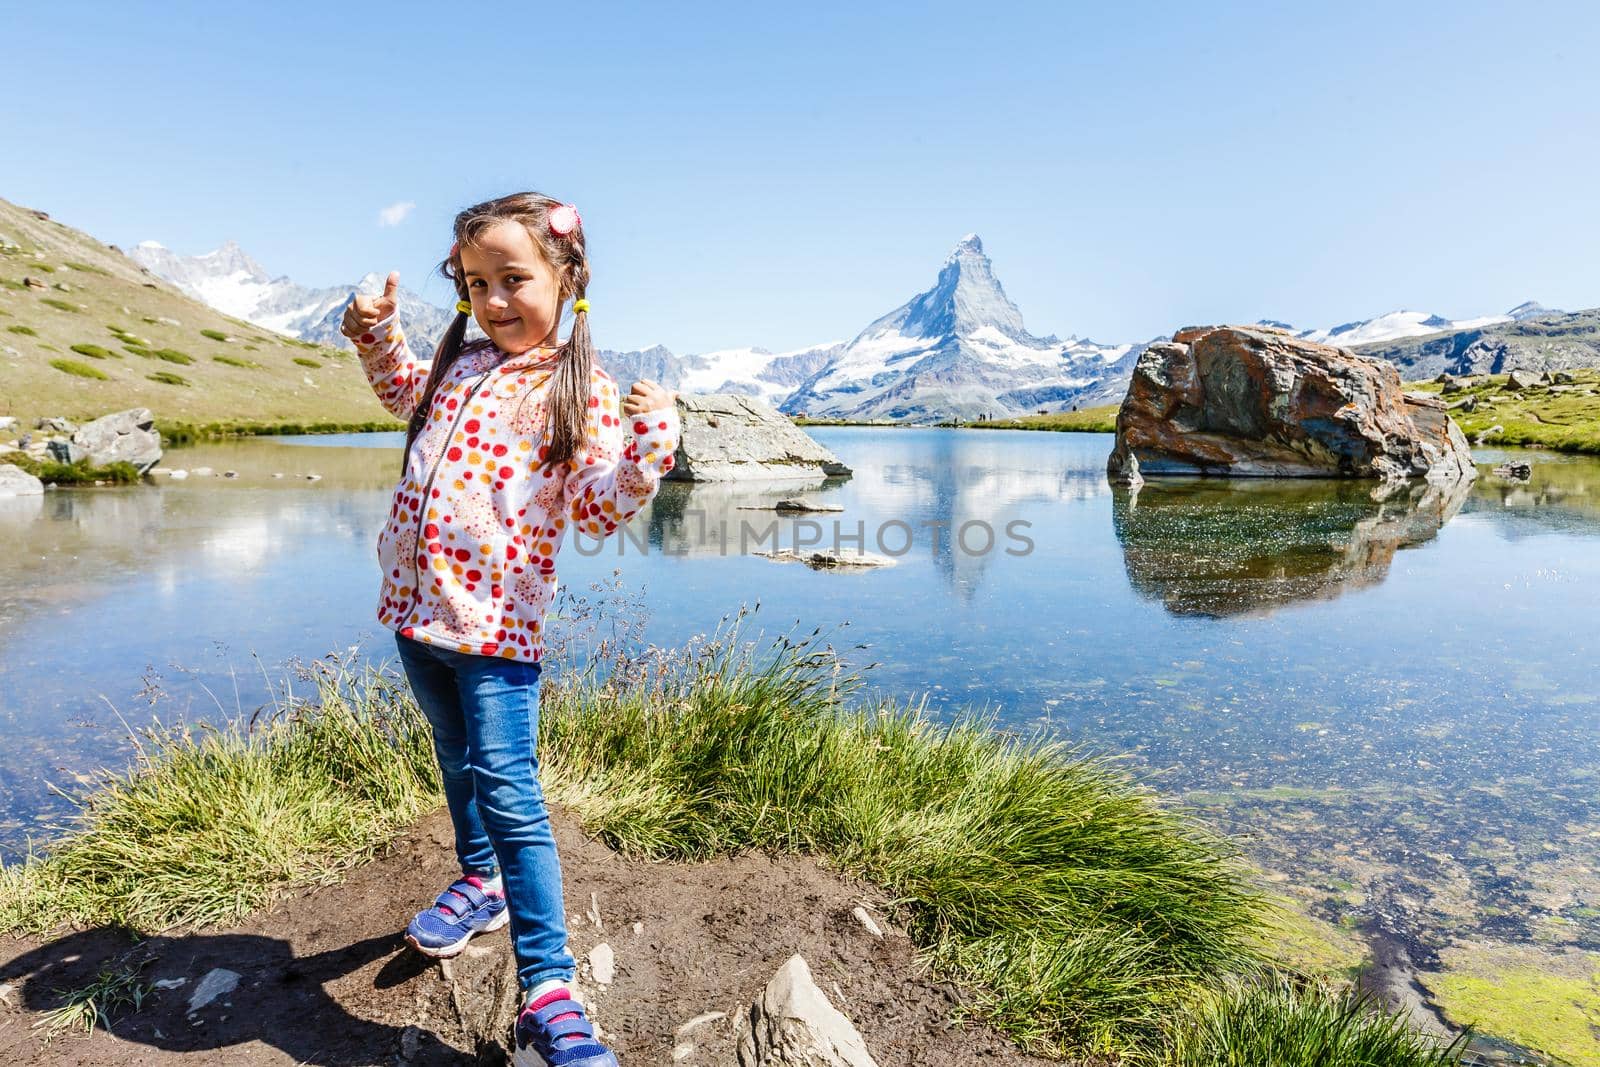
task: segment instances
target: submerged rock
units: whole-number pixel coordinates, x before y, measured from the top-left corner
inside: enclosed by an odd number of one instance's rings
[[[1510,480],[1526,481],[1532,478],[1532,467],[1530,463],[1525,461],[1509,461],[1493,468],[1493,473],[1497,476]]]
[[[850,569],[894,566],[898,562],[892,557],[871,552],[850,553],[829,549],[798,551],[794,549],[776,549],[772,550],[758,550],[754,554],[778,562],[801,562],[814,569]]]
[[[1424,394],[1405,395],[1395,366],[1262,328],[1225,326],[1181,329],[1171,342],[1154,343],[1139,358],[1118,416],[1116,446],[1108,464],[1108,476],[1117,484],[1136,485],[1151,475],[1193,475],[1468,480],[1476,476],[1466,440],[1436,397]]]

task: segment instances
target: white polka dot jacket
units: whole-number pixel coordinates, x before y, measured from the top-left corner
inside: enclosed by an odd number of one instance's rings
[[[618,384],[600,367],[592,370],[585,444],[566,464],[553,468],[541,464],[549,449],[545,402],[558,356],[544,351],[513,357],[482,339],[468,344],[437,387],[426,422],[412,447],[376,548],[383,575],[377,617],[383,625],[419,641],[462,652],[538,662],[543,650],[543,618],[557,591],[556,557],[569,527],[598,539],[612,534],[650,501],[673,464],[681,430],[675,406],[629,417],[621,413]],[[353,340],[365,371],[382,405],[400,419],[409,419],[425,391],[432,360],[415,358],[394,315]]]

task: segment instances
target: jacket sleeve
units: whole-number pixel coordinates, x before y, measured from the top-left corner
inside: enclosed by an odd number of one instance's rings
[[[591,393],[584,452],[574,457],[564,482],[567,515],[577,530],[595,537],[605,537],[625,523],[654,497],[664,476],[672,469],[680,437],[679,417],[675,405],[630,417],[621,414],[618,386],[610,377],[597,372],[591,379]]]
[[[395,314],[372,325],[369,331],[352,339],[362,366],[373,389],[384,408],[401,420],[409,419],[422,396],[431,367],[432,359],[418,360],[413,354]]]

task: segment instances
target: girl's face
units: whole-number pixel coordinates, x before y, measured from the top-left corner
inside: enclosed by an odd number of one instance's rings
[[[508,354],[519,355],[535,347],[556,345],[560,308],[560,281],[523,225],[514,221],[502,220],[480,234],[472,244],[463,243],[460,248],[461,263],[475,319],[493,343]]]

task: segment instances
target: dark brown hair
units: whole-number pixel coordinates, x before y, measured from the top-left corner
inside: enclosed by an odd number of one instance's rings
[[[439,273],[451,281],[460,300],[470,300],[459,251],[491,227],[505,220],[522,224],[556,276],[559,284],[558,308],[568,299],[583,299],[590,277],[582,223],[563,236],[550,231],[548,214],[563,203],[537,192],[522,192],[486,201],[461,211],[454,220],[454,245],[450,255],[438,267]],[[564,464],[580,451],[584,441],[594,353],[586,311],[574,315],[569,338],[559,351],[547,401],[547,424],[550,428],[550,446],[543,463],[552,467]],[[424,393],[411,417],[407,431],[406,454],[427,421],[437,386],[461,355],[470,314],[458,311],[437,347]]]

